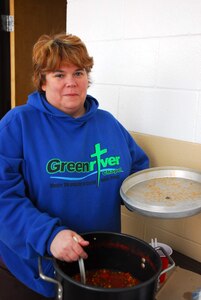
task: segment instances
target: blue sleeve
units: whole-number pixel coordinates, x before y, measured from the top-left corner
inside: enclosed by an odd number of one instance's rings
[[[48,247],[50,242],[58,231],[63,229],[59,219],[50,217],[47,213],[39,211],[32,200],[28,196],[27,189],[23,175],[23,169],[24,163],[19,123],[16,125],[9,129],[10,128],[1,121],[0,132],[0,240],[9,248],[19,256],[26,259],[34,257],[39,254],[42,256],[49,251]]]
[[[129,140],[129,146],[132,159],[132,165],[131,174],[141,170],[149,168],[149,159],[147,155],[141,147],[136,143],[132,137],[133,136],[130,136]]]
[[[136,142],[129,132],[123,127],[121,123],[118,124],[123,132],[124,136],[126,139],[128,145],[131,158],[132,161],[130,174],[140,171],[144,169],[149,168],[149,159],[147,155],[144,151]]]
[[[40,212],[33,204],[31,200],[26,197],[25,192],[25,187],[23,179],[20,173],[21,166],[23,162],[21,159],[11,158],[7,158],[4,156],[0,155],[0,222],[0,240],[4,243],[18,255],[24,258],[29,258],[34,257],[37,253],[43,256],[44,254],[48,252],[48,247],[49,237],[53,235],[54,237],[54,231],[58,231],[58,227],[61,226],[59,218],[51,218],[48,214]]]

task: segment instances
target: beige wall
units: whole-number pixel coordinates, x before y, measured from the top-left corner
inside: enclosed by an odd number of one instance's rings
[[[151,238],[157,237],[160,242],[168,243],[174,249],[199,261],[201,261],[201,214],[191,217],[167,220],[168,219],[162,219],[147,217],[145,217],[137,213],[128,211],[124,206],[122,209],[122,232],[133,235],[146,241],[149,242]],[[201,171],[201,161],[200,157],[201,151],[201,144],[192,143],[188,142],[170,139],[153,136],[131,132],[136,141],[146,152],[150,158],[151,167],[166,166],[178,166],[192,168]]]

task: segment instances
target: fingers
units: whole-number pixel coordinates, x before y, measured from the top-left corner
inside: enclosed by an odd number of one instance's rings
[[[80,257],[84,259],[88,257],[87,253],[84,251],[83,247],[89,246],[89,242],[85,240],[79,235],[75,232],[68,230],[61,230],[55,237],[52,242],[50,249],[53,256],[61,260],[66,260],[64,261],[70,262],[78,260]]]
[[[85,240],[84,239],[83,237],[75,233],[73,236],[73,239],[78,243],[83,246],[85,246],[89,245],[89,242]]]
[[[86,259],[88,256],[86,252],[84,251],[82,247],[88,246],[89,244],[89,242],[83,239],[81,236],[77,235],[75,236],[74,234],[73,238],[76,243],[73,249],[74,249],[75,253],[80,257],[84,259]]]

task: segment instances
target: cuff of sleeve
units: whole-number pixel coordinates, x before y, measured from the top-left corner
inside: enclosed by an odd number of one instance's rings
[[[52,254],[50,250],[50,247],[53,240],[58,233],[59,232],[63,230],[65,230],[68,228],[64,226],[58,226],[60,227],[56,227],[52,232],[52,233],[49,238],[47,244],[47,252],[51,257],[52,255]]]

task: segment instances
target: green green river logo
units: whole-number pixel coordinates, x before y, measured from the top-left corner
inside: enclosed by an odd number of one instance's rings
[[[96,143],[94,147],[95,147],[95,151],[90,156],[92,160],[87,162],[62,161],[58,158],[53,158],[47,162],[46,169],[47,173],[51,175],[51,178],[53,178],[70,181],[75,181],[82,180],[88,177],[96,174],[97,178],[97,184],[99,187],[101,175],[102,173],[104,176],[119,173],[124,171],[119,167],[120,163],[120,156],[115,156],[103,157],[103,155],[107,153],[107,149],[101,149],[100,143]],[[81,176],[83,173],[86,175],[78,177],[67,176],[61,176],[62,174],[65,175],[67,174],[79,173]]]

